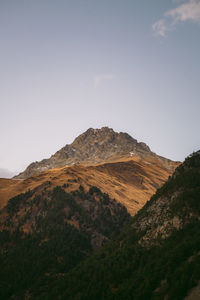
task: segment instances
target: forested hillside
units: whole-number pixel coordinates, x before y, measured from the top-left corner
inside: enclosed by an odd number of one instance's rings
[[[115,240],[111,242],[95,255],[84,261],[74,269],[61,278],[50,278],[46,286],[42,286],[40,290],[33,288],[31,292],[33,299],[80,299],[84,300],[95,299],[131,299],[171,299],[175,300],[182,299],[188,294],[190,294],[191,288],[197,285],[200,279],[200,155],[198,151],[185,160],[184,164],[177,169],[175,173],[163,187],[158,191],[138,214],[133,218],[131,222]],[[193,299],[188,296],[188,299]]]

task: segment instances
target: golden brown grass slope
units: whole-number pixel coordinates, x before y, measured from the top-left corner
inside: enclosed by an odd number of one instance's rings
[[[108,193],[111,198],[114,198],[126,206],[130,214],[133,215],[146,203],[155,192],[157,188],[163,184],[173,172],[179,163],[170,161],[169,165],[165,165],[162,161],[157,158],[150,157],[143,159],[137,156],[132,157],[128,156],[124,156],[112,162],[106,162],[94,165],[76,165],[48,170],[23,180],[4,179],[0,179],[0,208],[4,207],[10,198],[27,191],[36,188],[39,194],[45,186],[46,190],[54,188],[56,185],[62,186],[69,192],[78,189],[81,184],[87,191],[90,186],[96,186],[102,190],[102,192]]]

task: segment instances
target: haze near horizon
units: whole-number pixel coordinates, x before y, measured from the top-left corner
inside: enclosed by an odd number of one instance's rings
[[[132,137],[149,145],[152,151],[167,158],[181,161],[192,152],[199,149],[200,139],[198,132],[200,125],[199,113],[200,109],[199,94],[200,63],[199,59],[200,47],[200,0],[174,0],[160,1],[129,0],[123,1],[116,0],[104,1],[89,0],[65,1],[61,0],[9,1],[3,0],[0,4],[0,35],[1,39],[0,62],[1,66],[0,73],[1,84],[0,95],[1,108],[0,113],[1,130],[0,135],[1,142],[0,159],[0,176],[9,177],[23,170],[32,162],[47,158],[66,144],[72,143],[75,138],[90,127],[97,128],[108,126],[117,131],[128,132]]]

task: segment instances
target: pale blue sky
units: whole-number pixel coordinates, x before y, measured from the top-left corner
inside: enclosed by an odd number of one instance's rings
[[[90,127],[97,128],[107,125],[117,131],[125,131],[140,141],[146,142],[155,153],[176,160],[182,160],[191,152],[200,148],[200,98],[200,0],[82,0],[0,0],[0,138],[1,142],[0,155],[0,167],[15,172],[23,170],[29,163],[48,157],[67,143],[71,143],[75,137]]]

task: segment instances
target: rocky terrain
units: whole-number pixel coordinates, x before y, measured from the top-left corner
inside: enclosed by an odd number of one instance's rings
[[[49,159],[31,164],[24,172],[12,179],[0,179],[0,208],[4,207],[7,203],[9,199],[21,193],[24,193],[37,187],[41,190],[44,184],[50,182],[49,189],[53,189],[57,186],[68,185],[68,191],[76,190],[80,184],[88,191],[91,186],[96,186],[101,189],[103,193],[108,193],[111,198],[115,198],[119,202],[126,206],[130,214],[133,215],[141,208],[156,190],[159,187],[165,182],[179,164],[179,162],[175,162],[165,158],[161,157],[150,151],[150,149],[146,144],[138,142],[126,133],[117,133],[108,127],[104,127],[100,129],[89,129],[84,133],[75,139],[71,145],[67,145],[55,154]]]
[[[93,129],[91,128],[76,138],[72,144],[64,146],[61,150],[58,151],[48,159],[44,159],[39,162],[35,162],[29,165],[25,171],[14,177],[16,179],[24,179],[39,173],[45,170],[54,168],[58,168],[75,164],[85,164],[89,165],[104,162],[110,162],[116,160],[125,155],[133,156],[136,155],[141,158],[148,157],[156,157],[156,154],[152,153],[149,147],[145,143],[141,142],[137,142],[137,140],[131,137],[129,134],[120,132],[120,133],[115,132],[112,128],[104,127],[100,129]],[[159,159],[163,164],[167,168],[173,168],[173,162],[162,157],[159,157]]]
[[[159,239],[166,239],[176,230],[180,230],[186,226],[193,219],[200,220],[199,210],[200,194],[200,152],[196,152],[186,159],[184,163],[177,168],[172,176],[168,180],[147,203],[140,211],[137,216],[137,222],[133,225],[136,230],[145,233],[139,242],[142,246],[151,246]]]

